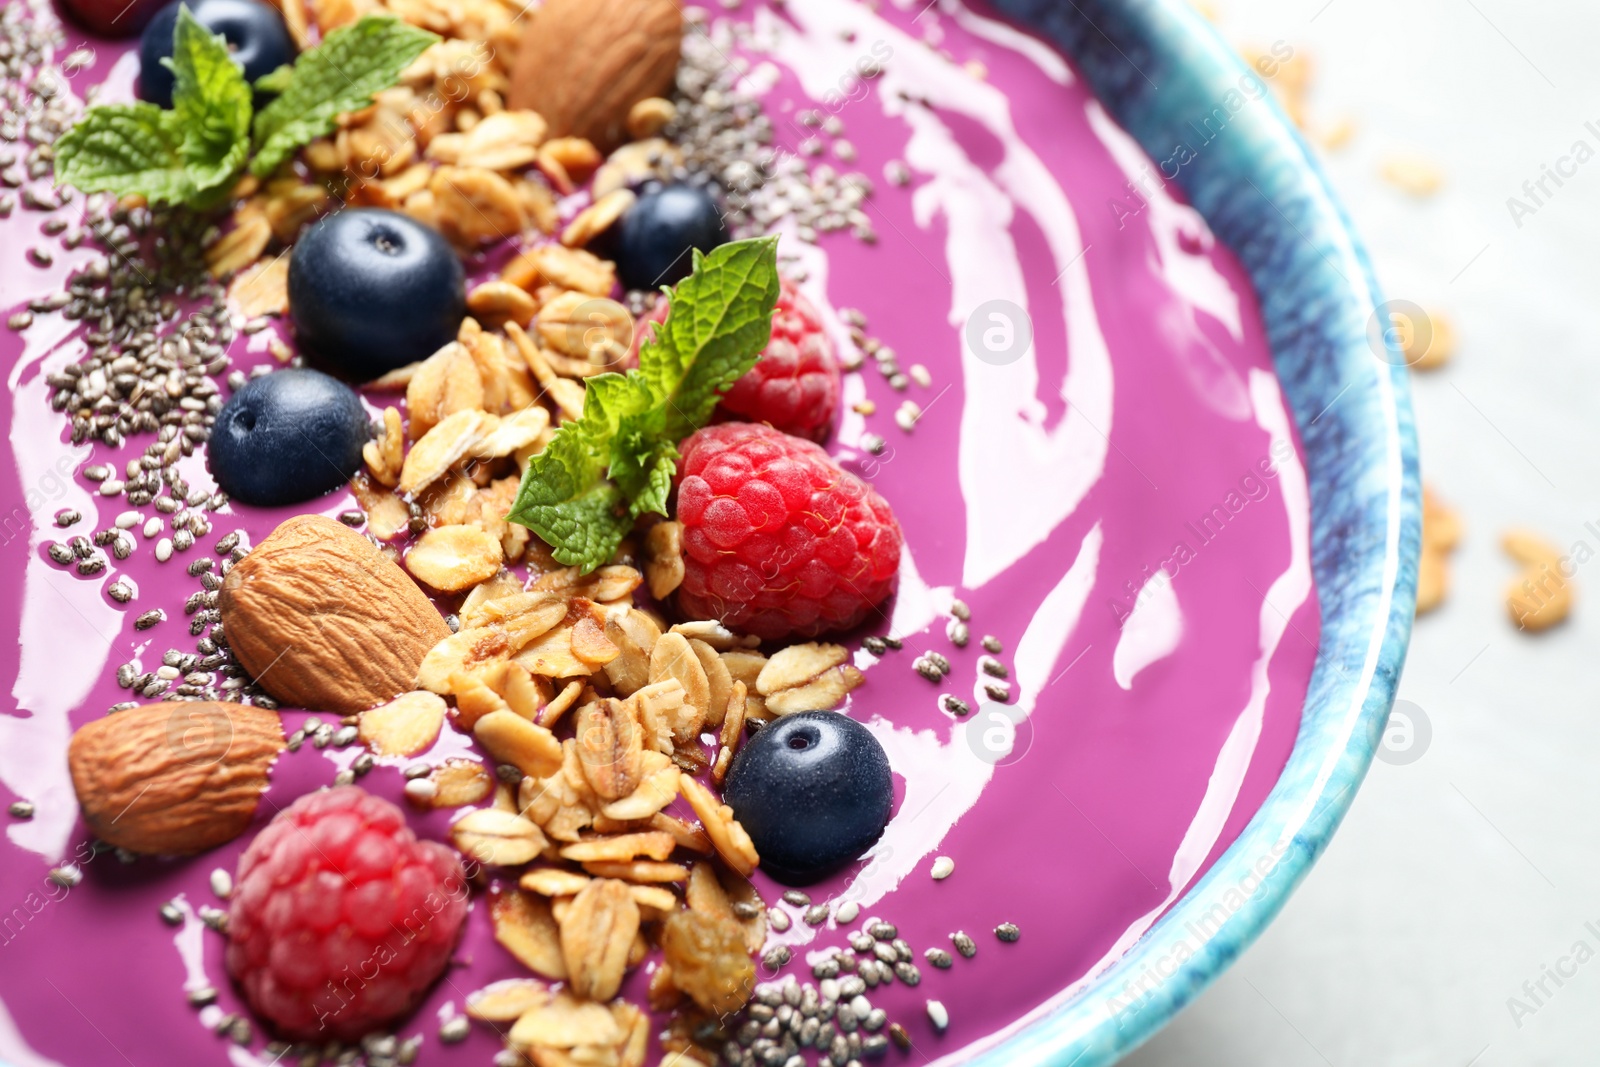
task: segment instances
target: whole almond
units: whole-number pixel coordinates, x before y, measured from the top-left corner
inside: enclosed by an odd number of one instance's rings
[[[278,713],[252,706],[219,702],[164,702],[131,709],[89,722],[75,732],[68,747],[69,770],[86,823],[96,837],[118,847],[145,854],[189,854],[219,846],[245,831],[268,784],[268,770],[285,743]]]
[[[367,710],[412,690],[424,655],[451,633],[440,614],[407,574],[363,537],[338,522],[322,516],[308,515],[289,519],[232,568],[223,583],[218,604],[234,655],[258,683],[280,702],[310,709],[346,714]]]
[[[677,0],[549,0],[529,17],[518,50],[506,99],[508,108],[535,110],[548,121],[550,137],[581,136],[605,151],[627,140],[627,118],[632,107],[641,100],[669,95],[678,65],[682,34],[682,10]]]

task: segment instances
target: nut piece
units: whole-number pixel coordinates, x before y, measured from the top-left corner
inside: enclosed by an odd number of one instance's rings
[[[679,60],[683,18],[676,0],[550,0],[530,15],[517,52],[506,100],[508,108],[534,110],[549,120],[551,136],[582,136],[606,151],[626,139],[626,120],[634,104],[649,97],[665,97],[672,87]]]
[[[234,839],[246,829],[268,784],[268,770],[285,744],[278,714],[258,707],[222,702],[163,702],[135,708],[89,722],[75,731],[68,748],[69,770],[85,820],[94,836],[112,845],[145,854],[193,854]]]
[[[444,592],[460,592],[492,577],[497,573],[503,560],[503,550],[499,539],[475,525],[446,525],[427,530],[406,553],[405,564],[411,574],[429,587]]]
[[[567,968],[571,990],[579,996],[593,1001],[607,1001],[616,995],[626,969],[629,953],[640,925],[640,913],[626,883],[610,879],[594,879],[578,893],[560,924],[562,953]]]
[[[641,140],[655,136],[678,116],[676,106],[669,100],[659,97],[651,97],[639,101],[630,108],[626,121],[627,132],[634,140]]]
[[[308,514],[287,520],[229,571],[220,591],[219,609],[233,651],[246,670],[279,702],[297,707],[347,714],[365,711],[413,689],[422,660],[432,647],[451,635],[439,613],[406,574],[363,537],[335,520]]]
[[[439,696],[425,691],[413,691],[361,714],[358,728],[360,738],[375,754],[385,756],[410,756],[427,750],[438,737],[447,712],[447,705]]]

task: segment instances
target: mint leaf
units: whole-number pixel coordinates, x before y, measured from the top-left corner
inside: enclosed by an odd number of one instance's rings
[[[756,362],[770,339],[772,314],[779,292],[775,237],[732,242],[694,260],[694,273],[669,294],[670,312],[655,341],[644,345],[638,370],[588,378],[582,418],[561,426],[544,452],[531,459],[509,519],[532,529],[551,545],[556,560],[589,571],[607,562],[638,517],[647,513],[665,514],[678,459],[677,443],[709,421],[720,394]]]
[[[198,194],[230,182],[246,158],[252,109],[251,90],[222,36],[212,33],[191,14],[187,6],[181,6],[175,27],[173,57],[162,60],[174,73],[174,106],[168,119],[182,135],[179,153]]]
[[[334,130],[336,115],[368,106],[374,94],[392,86],[403,69],[440,38],[391,16],[366,15],[356,23],[331,31],[318,47],[300,55],[279,95],[255,117],[254,138],[257,153],[249,169],[258,177],[266,177],[292,156],[299,147]]]
[[[772,312],[780,290],[776,266],[776,237],[738,241],[715,249],[708,256],[694,251],[694,272],[669,294],[670,316],[640,351],[640,371],[665,400],[665,434],[676,442],[707,423],[721,394],[754,365],[770,337]]]
[[[120,105],[106,105],[90,108],[82,118],[56,141],[55,181],[87,192],[108,192],[118,196],[140,194],[153,204],[183,203],[196,194],[195,184],[186,169],[180,152],[183,138],[167,112],[148,102]]]
[[[254,88],[257,92],[278,95],[286,89],[293,75],[293,67],[288,64],[283,64],[255,81]]]

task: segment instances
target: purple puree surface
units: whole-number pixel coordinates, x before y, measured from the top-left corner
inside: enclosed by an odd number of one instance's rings
[[[847,708],[886,742],[897,777],[897,815],[870,859],[809,890],[815,900],[860,900],[862,916],[892,920],[917,953],[921,985],[894,984],[868,995],[911,1032],[914,1062],[960,1056],[1089,978],[1152,922],[1231,842],[1271,788],[1291,748],[1315,654],[1319,618],[1304,548],[1307,508],[1299,448],[1280,401],[1254,298],[1241,268],[1172,189],[1126,187],[1148,164],[1054,53],[979,10],[817,0],[731,16],[780,33],[774,52],[748,55],[783,147],[794,150],[813,132],[796,119],[807,107],[840,117],[860,159],[836,166],[872,176],[875,246],[830,234],[806,252],[808,291],[826,310],[855,306],[905,366],[926,364],[934,384],[895,393],[869,363],[845,389],[878,405],[868,420],[847,412],[830,450],[876,485],[898,513],[909,551],[893,619],[877,626],[906,643],[879,662],[858,651],[868,677]],[[127,502],[98,497],[80,472],[92,453],[66,444],[66,417],[50,411],[45,377],[86,352],[75,324],[44,314],[27,331],[0,333],[7,387],[0,399],[12,460],[0,467],[0,802],[33,801],[33,820],[0,819],[0,1064],[266,1063],[260,1032],[249,1050],[212,1035],[208,1024],[243,1006],[222,969],[223,940],[197,920],[213,869],[232,870],[250,835],[200,857],[121,863],[109,853],[91,859],[64,765],[69,732],[127,696],[113,676],[124,661],[154,669],[166,647],[192,650],[182,603],[199,586],[183,569],[236,527],[257,543],[290,514],[354,507],[348,491],[280,512],[233,506],[193,548],[160,565],[142,535],[136,555],[89,579],[49,561],[47,543],[108,527]],[[455,965],[399,1033],[424,1035],[421,1063],[488,1063],[502,1039],[482,1024],[463,1045],[442,1046],[436,1028],[484,983],[526,973],[492,939],[486,899],[475,899]],[[0,222],[0,304],[9,310],[54,289],[95,251],[62,252],[49,270],[24,261],[43,216],[20,209]],[[992,297],[1028,305],[1036,334],[1032,352],[1004,367],[982,361],[961,343],[966,316]],[[1001,639],[1019,725],[1011,744],[989,708],[960,723],[937,706],[941,691],[981,703],[980,636]],[[327,783],[360,752],[306,747],[279,760],[256,826],[302,793]],[[763,898],[793,913],[791,973],[809,981],[808,952],[844,943],[844,929],[807,927],[760,874]],[[127,43],[92,42],[99,60],[73,87],[106,78],[105,100],[126,98],[134,70]],[[921,957],[962,929],[978,942],[977,957],[940,972]],[[399,802],[404,760],[383,760],[361,785]],[[970,605],[972,644],[959,650],[944,636],[952,594]],[[954,666],[943,685],[930,684],[910,668],[922,651],[941,651]],[[236,369],[267,362],[266,331],[234,342]],[[442,840],[455,813],[411,810],[417,833]],[[85,878],[69,891],[46,881],[52,865],[77,858]],[[861,84],[850,67],[882,45],[886,74]],[[909,435],[891,417],[908,395],[926,411]],[[91,461],[123,464],[150,440],[140,435],[118,454],[96,445]],[[195,1012],[183,993],[210,984],[222,991],[219,1005]],[[104,591],[118,574],[138,585],[136,601],[118,606]],[[947,1005],[951,1026],[939,1035],[924,1012],[929,998]],[[186,924],[169,928],[156,913],[165,901],[184,901]],[[640,1003],[653,961],[632,973],[622,993]],[[1121,621],[1164,561],[1172,580],[1154,582],[1127,628]],[[881,180],[891,159],[910,164],[909,187]],[[58,531],[51,518],[63,506],[84,511],[80,525]],[[889,440],[878,458],[857,447],[864,428]],[[936,883],[928,869],[940,854],[955,860],[954,875]],[[133,618],[158,606],[168,620],[140,633]],[[1002,921],[1019,925],[1021,941],[1002,945],[992,931]],[[193,485],[210,485],[199,453],[184,468]],[[927,106],[899,99],[922,73]],[[434,757],[469,747],[448,728]],[[955,58],[952,64],[915,42],[926,36]]]

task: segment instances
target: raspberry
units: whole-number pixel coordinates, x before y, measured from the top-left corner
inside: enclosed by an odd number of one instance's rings
[[[683,527],[684,578],[677,592],[679,608],[692,619],[718,619],[730,628],[768,639],[811,636],[854,627],[891,593],[900,558],[903,535],[888,505],[875,490],[839,466],[817,445],[757,424],[725,423],[700,430],[681,444],[676,517]]]
[[[825,440],[831,431],[840,396],[840,373],[832,340],[824,330],[819,312],[787,279],[781,285],[770,342],[753,368],[735,382],[723,397],[716,412],[717,421],[764,422],[785,433],[817,441]],[[637,321],[633,344],[625,367],[637,366],[638,350],[645,336],[653,335],[655,326],[666,320],[668,301],[663,300]]]
[[[814,306],[788,280],[783,282],[774,318],[771,340],[756,365],[733,384],[719,404],[717,418],[728,421],[764,422],[785,433],[817,441],[825,441],[832,429],[840,394],[840,374],[833,345]]]
[[[348,785],[307,795],[279,813],[251,844],[240,860],[228,923],[227,967],[253,1010],[289,1039],[357,1039],[411,1011],[448,964],[467,910],[468,892],[462,867],[452,850],[438,843],[417,840],[397,806]]]

